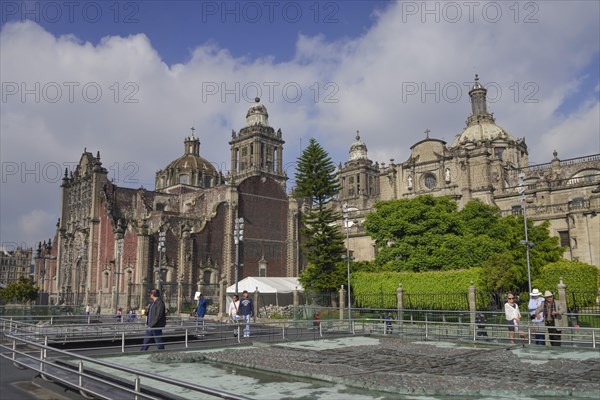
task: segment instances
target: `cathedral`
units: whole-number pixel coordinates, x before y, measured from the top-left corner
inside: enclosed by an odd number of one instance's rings
[[[560,237],[560,245],[566,248],[564,258],[585,262],[600,267],[600,153],[561,161],[556,150],[550,162],[536,165],[528,164],[528,150],[524,139],[517,138],[498,125],[487,107],[487,91],[477,77],[469,93],[471,100],[471,113],[466,122],[466,126],[449,145],[445,141],[429,137],[429,130],[425,131],[426,138],[412,145],[409,159],[402,163],[395,163],[393,159],[387,164],[369,160],[366,145],[357,132],[355,143],[351,144],[349,160],[338,168],[341,188],[338,207],[341,212],[344,203],[356,210],[348,217],[357,223],[349,228],[349,246],[356,260],[372,260],[375,255],[374,243],[364,231],[364,217],[378,200],[404,199],[426,194],[437,196],[449,196],[457,201],[460,208],[473,199],[478,199],[485,203],[498,206],[504,215],[522,215],[523,208],[527,218],[538,224],[549,219],[551,235]]]
[[[75,171],[65,171],[61,186],[61,209],[54,245],[39,245],[40,261],[50,252],[57,260],[35,266],[37,271],[48,269],[46,286],[52,302],[70,304],[98,304],[103,308],[136,307],[145,304],[147,291],[153,287],[162,287],[168,305],[174,307],[175,298],[189,301],[197,289],[215,296],[220,282],[232,283],[247,276],[289,277],[298,275],[300,256],[298,204],[286,194],[287,177],[282,167],[283,141],[281,129],[276,130],[269,125],[267,108],[257,98],[247,113],[245,126],[231,135],[231,169],[226,176],[200,155],[200,140],[193,134],[184,140],[183,155],[156,173],[155,191],[119,187],[111,182],[98,154],[84,152]]]
[[[230,136],[231,168],[225,175],[200,155],[200,142],[193,132],[184,140],[183,155],[156,173],[155,191],[119,187],[111,182],[98,154],[84,152],[75,171],[66,171],[61,186],[61,208],[55,239],[39,246],[35,273],[37,279],[42,278],[51,303],[90,304],[107,308],[144,306],[147,289],[158,286],[162,288],[168,305],[180,309],[182,298],[189,301],[197,289],[215,297],[219,285],[230,284],[249,276],[296,277],[304,264],[301,252],[300,223],[302,204],[287,195],[286,185],[287,177],[282,168],[284,134],[269,125],[267,108],[257,98],[246,114],[246,125]],[[524,213],[535,222],[551,221],[551,234],[559,237],[567,259],[574,259],[600,266],[600,154],[561,161],[556,150],[550,163],[529,166],[527,144],[496,124],[493,114],[487,110],[487,92],[477,77],[470,91],[471,111],[465,127],[450,144],[425,134],[425,138],[411,147],[410,157],[402,163],[373,161],[368,158],[367,146],[357,131],[355,142],[351,144],[348,161],[338,167],[341,190],[331,205],[340,211],[346,206],[353,210],[347,216],[354,224],[347,224],[348,246],[356,260],[372,260],[375,254],[374,242],[364,231],[364,217],[378,200],[402,199],[427,194],[452,197],[462,206],[474,198],[498,206],[504,215]]]

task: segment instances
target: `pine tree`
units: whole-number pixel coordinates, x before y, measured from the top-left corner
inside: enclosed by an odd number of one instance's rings
[[[306,290],[323,291],[335,289],[345,282],[345,278],[342,257],[344,253],[344,240],[335,222],[340,219],[339,213],[334,212],[329,203],[339,191],[339,185],[335,168],[328,154],[318,143],[315,139],[311,138],[307,147],[298,159],[298,167],[295,175],[296,181],[295,193],[297,197],[309,200],[309,207],[302,216],[303,226],[301,232],[303,239],[303,249],[309,264],[300,274],[300,281]]]

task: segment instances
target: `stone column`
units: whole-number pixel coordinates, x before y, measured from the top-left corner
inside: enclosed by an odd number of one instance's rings
[[[110,307],[114,312],[115,308],[116,304],[115,305],[116,295],[116,287],[113,286],[111,293],[111,303],[110,301],[111,307]]]
[[[132,286],[133,284],[130,276],[127,283],[126,294],[126,310],[129,311],[129,309],[131,306],[131,300]]]
[[[345,300],[345,294],[344,285],[341,285],[341,287],[339,291],[339,305],[340,303],[339,312],[339,316],[340,320],[343,320],[344,318]]]
[[[404,290],[402,284],[400,283],[396,291],[397,299],[397,320],[401,323],[402,323],[403,317],[403,313],[404,305],[403,307],[404,299]]]
[[[557,286],[558,292],[558,296],[555,300],[563,311],[566,313],[568,309],[567,306],[567,294],[566,290],[567,286],[563,283],[563,279],[564,278],[560,277],[560,281]],[[565,315],[563,315],[562,318],[555,320],[555,327],[560,328],[568,327],[568,317]]]
[[[146,304],[145,303],[145,298],[147,287],[148,281],[146,277],[144,277],[141,282],[141,284],[139,296],[139,307],[140,309],[144,309]]]
[[[254,300],[255,316],[258,317],[259,311],[259,294],[258,287],[255,288],[254,296]]]
[[[295,307],[299,306],[299,295],[297,287],[297,285],[293,291],[293,304]]]
[[[217,316],[222,317],[226,315],[226,309],[225,311],[226,303],[226,295],[227,281],[223,279],[220,283],[219,292],[219,312]]]
[[[476,304],[476,289],[472,280],[468,288],[468,296],[470,315],[470,323],[473,324],[475,323],[477,309]]]
[[[177,313],[179,314],[181,313],[183,296],[183,280],[184,278],[183,273],[178,277],[177,284]]]
[[[88,305],[89,303],[89,298],[90,290],[89,286],[87,287],[86,287],[85,291],[85,295],[84,304]]]
[[[149,246],[150,241],[149,238],[148,227],[145,220],[142,225],[138,231],[137,238],[135,274],[135,283],[140,284],[144,279],[148,278],[148,271],[150,263],[149,256],[150,251]]]

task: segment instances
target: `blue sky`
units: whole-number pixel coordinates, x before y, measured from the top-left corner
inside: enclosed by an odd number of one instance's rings
[[[66,2],[57,7],[38,1],[16,1],[4,6],[2,23],[27,19],[37,22],[46,30],[56,35],[73,34],[81,39],[96,44],[105,36],[114,35],[126,36],[144,32],[167,65],[189,61],[191,51],[196,47],[209,42],[226,49],[235,57],[245,57],[251,59],[262,57],[273,57],[275,62],[287,62],[295,56],[295,43],[299,33],[310,36],[323,35],[329,41],[355,37],[365,33],[375,21],[373,14],[376,10],[383,10],[391,4],[386,1],[363,1],[355,0],[336,2],[330,1],[178,1],[108,1],[82,2],[77,5],[70,5]]]
[[[228,168],[230,130],[243,128],[248,107],[258,91],[269,112],[271,126],[282,129],[285,142],[283,159],[289,176],[288,190],[292,188],[295,162],[308,138],[316,137],[337,164],[344,162],[358,129],[374,162],[402,162],[410,156],[410,146],[423,139],[425,129],[431,130],[430,136],[450,143],[464,128],[470,110],[468,90],[477,72],[491,95],[488,108],[495,114],[497,124],[518,138],[525,137],[531,163],[549,162],[556,148],[561,159],[600,153],[600,2],[586,1],[459,2],[307,1],[106,1],[66,2],[2,1],[0,11],[0,72],[3,90],[0,105],[0,150],[2,169],[0,200],[0,242],[30,245],[53,235],[58,214],[60,177],[54,172],[77,163],[83,149],[101,152],[103,162],[118,185],[154,189],[154,173],[182,154],[184,138],[193,124],[201,141],[201,154],[225,173]]]

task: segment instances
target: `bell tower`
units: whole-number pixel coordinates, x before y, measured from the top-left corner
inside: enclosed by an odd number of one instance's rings
[[[275,130],[269,126],[267,108],[260,102],[260,98],[256,98],[254,103],[249,109],[246,116],[246,126],[239,130],[239,134],[232,130],[232,138],[229,143],[231,147],[231,175],[233,180],[237,182],[252,176],[262,175],[270,177],[284,186],[288,178],[282,168],[282,159],[283,143],[281,129]]]

